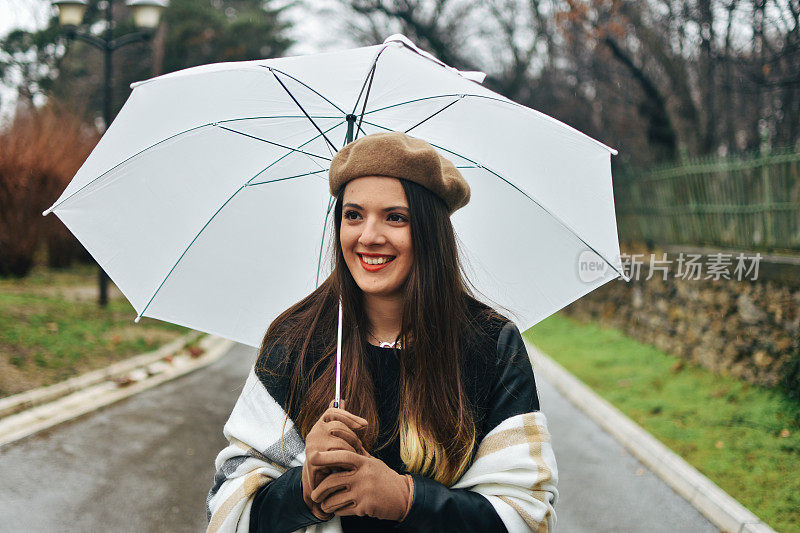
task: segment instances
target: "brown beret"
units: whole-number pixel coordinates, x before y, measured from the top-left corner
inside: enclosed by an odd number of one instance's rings
[[[467,204],[470,198],[470,188],[458,169],[447,159],[443,157],[426,141],[408,136],[401,132],[382,132],[362,137],[346,145],[333,157],[329,171],[329,183],[331,195],[336,196],[340,188],[352,179],[365,176],[385,176],[405,179],[416,182],[436,194],[446,203],[450,214]]]

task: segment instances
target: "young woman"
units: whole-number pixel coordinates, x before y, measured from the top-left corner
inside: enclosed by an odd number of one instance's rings
[[[215,482],[207,501],[209,531],[460,531],[549,531],[555,523],[557,471],[544,416],[540,411],[534,376],[520,333],[513,323],[474,297],[463,276],[450,215],[469,201],[469,187],[456,168],[427,143],[396,131],[365,136],[343,148],[333,159],[329,173],[331,194],[335,196],[335,250],[332,273],[315,291],[280,315],[268,328],[253,370],[223,432],[230,443],[217,457]],[[342,306],[342,406],[333,407],[339,301]]]

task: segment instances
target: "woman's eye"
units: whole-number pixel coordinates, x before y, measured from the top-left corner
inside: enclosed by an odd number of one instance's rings
[[[393,213],[388,216],[389,220],[397,222],[407,222],[408,220],[405,216],[397,213]]]
[[[345,212],[344,217],[346,219],[352,220],[356,217],[360,216],[358,212],[354,211],[349,211]]]

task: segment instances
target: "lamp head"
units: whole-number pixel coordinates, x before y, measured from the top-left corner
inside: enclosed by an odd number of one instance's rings
[[[125,4],[132,8],[134,21],[137,28],[143,30],[154,30],[158,27],[163,10],[168,4],[168,0],[127,0]]]
[[[73,28],[81,24],[88,4],[87,0],[55,0],[51,3],[58,8],[59,16],[59,24],[67,28]]]

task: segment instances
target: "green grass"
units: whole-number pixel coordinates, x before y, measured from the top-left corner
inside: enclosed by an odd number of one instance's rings
[[[0,291],[8,291],[22,288],[31,289],[49,287],[65,287],[83,285],[90,283],[96,283],[97,272],[97,266],[92,264],[80,264],[64,269],[52,269],[36,265],[25,278],[0,278]]]
[[[779,391],[753,386],[729,377],[716,375],[700,367],[686,363],[653,347],[629,338],[618,330],[601,327],[593,323],[583,324],[558,313],[524,332],[525,337],[648,431],[776,530],[781,532],[800,531],[800,406]]]
[[[0,279],[0,397],[55,383],[83,372],[99,368],[138,353],[150,351],[188,332],[186,328],[144,317],[139,324],[134,324],[135,311],[125,298],[112,299],[106,308],[100,308],[94,300],[67,298],[60,291],[96,283],[96,268],[83,266],[59,273],[38,268],[28,277],[21,280]]]

